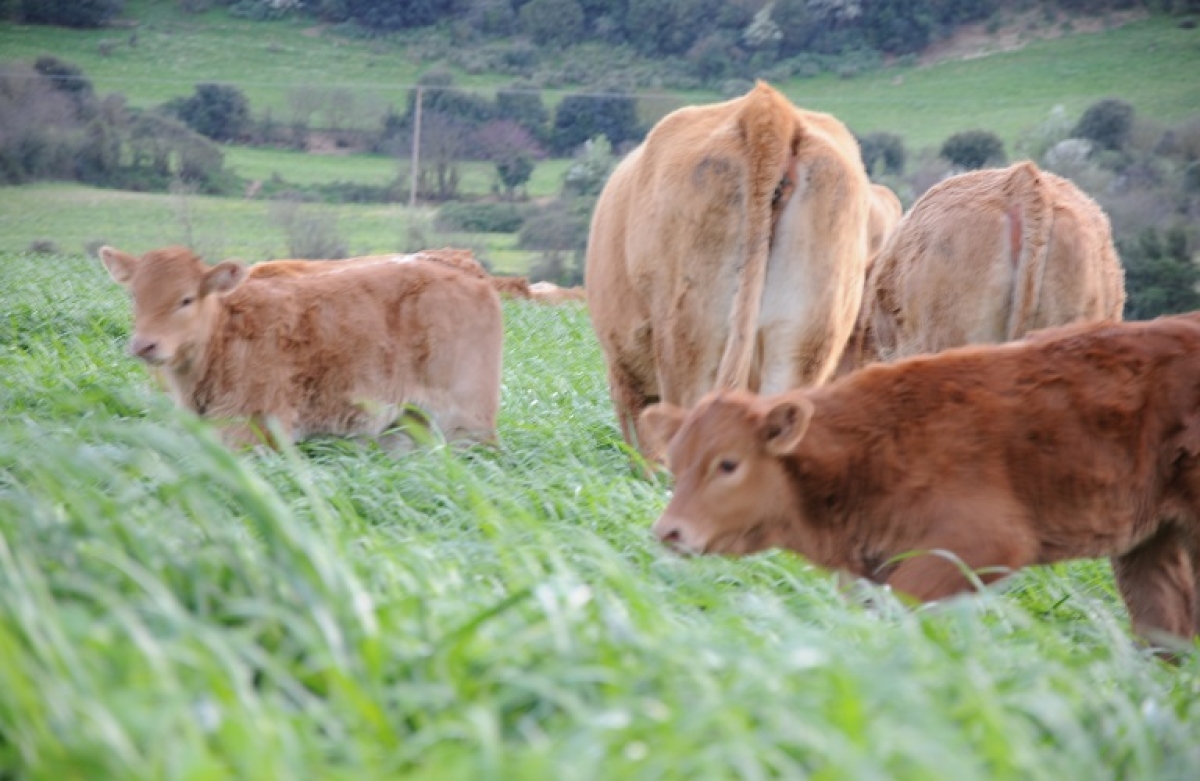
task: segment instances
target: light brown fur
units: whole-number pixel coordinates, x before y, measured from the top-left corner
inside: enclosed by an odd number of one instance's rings
[[[530,298],[535,302],[553,305],[576,301],[586,301],[586,292],[582,286],[562,287],[550,282],[540,281],[529,285]]]
[[[257,278],[240,264],[230,260],[211,267],[185,247],[168,247],[137,256],[104,246],[99,255],[112,276],[132,293],[135,321],[131,352],[161,370],[178,404],[199,414],[228,422],[225,439],[234,445],[256,440],[263,422],[272,418],[287,437],[298,439],[317,433],[378,436],[413,404],[425,410],[449,439],[493,440],[499,400],[502,322],[498,296],[487,282],[450,264],[414,256],[383,256],[393,262],[303,261],[315,265],[300,269],[292,260]]]
[[[883,184],[871,183],[871,199],[868,226],[869,245],[868,250],[871,261],[882,247],[884,243],[903,215],[903,207],[900,198],[889,188]]]
[[[823,382],[835,368],[859,307],[866,264],[869,185],[853,135],[830,115],[797,109],[781,94],[761,82],[745,96],[724,103],[680,109],[663,118],[615,170],[598,200],[590,231],[585,282],[588,307],[608,364],[609,386],[623,434],[633,444],[637,413],[655,399],[689,406],[714,387],[778,390]]]
[[[870,267],[859,318],[840,373],[871,361],[895,359],[972,343],[996,343],[1020,338],[1032,330],[1074,322],[1121,318],[1125,298],[1124,279],[1107,218],[1099,206],[1067,180],[1024,162],[1005,168],[976,171],[949,178],[927,191],[900,221]]]
[[[971,588],[961,568],[937,555],[903,555],[948,550],[987,583],[1021,567],[1083,557],[1112,556],[1117,581],[1137,632],[1192,637],[1198,629],[1197,577],[1200,572],[1200,317],[1178,316],[1137,323],[1078,324],[1041,332],[1033,339],[996,346],[971,346],[888,364],[875,364],[825,386],[766,397],[740,392],[708,395],[690,413],[668,404],[647,408],[639,424],[649,439],[666,443],[675,494],[653,531],[670,545],[688,552],[746,554],[772,546],[793,549],[817,564],[890,585],[922,600],[940,599]]]

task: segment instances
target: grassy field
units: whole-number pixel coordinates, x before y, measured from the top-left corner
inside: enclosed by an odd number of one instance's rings
[[[130,306],[97,262],[71,249],[55,257],[0,250],[0,515],[0,776],[13,778],[648,779],[744,778],[897,779],[1193,779],[1200,776],[1200,652],[1172,668],[1134,645],[1106,562],[1084,562],[1026,571],[990,593],[911,610],[874,586],[839,593],[833,577],[782,551],[741,559],[680,559],[661,550],[647,529],[667,499],[668,484],[641,478],[620,439],[607,398],[600,355],[585,310],[508,302],[499,450],[431,450],[393,459],[368,443],[324,439],[285,452],[232,454],[217,445],[210,428],[175,410],[125,351]]]
[[[0,252],[23,252],[35,242],[48,240],[64,252],[82,254],[90,247],[104,243],[137,252],[171,244],[188,244],[210,259],[236,256],[251,262],[289,256],[286,232],[272,218],[272,206],[268,201],[114,191],[69,184],[38,184],[15,187],[0,187]],[[406,206],[381,204],[307,205],[314,213],[332,216],[351,256],[454,245],[471,248],[498,273],[525,273],[534,254],[516,247],[516,235],[441,233],[433,227],[433,209],[420,207],[411,212]]]
[[[1200,29],[1179,29],[1178,18],[1157,16],[1098,33],[1076,34],[977,59],[945,61],[932,66],[888,68],[847,79],[829,75],[811,79],[797,79],[778,85],[800,105],[835,113],[857,132],[888,131],[901,134],[912,149],[939,143],[955,131],[979,128],[994,130],[1011,146],[1020,130],[1045,119],[1054,105],[1062,104],[1073,117],[1098,98],[1118,97],[1130,102],[1144,116],[1164,121],[1176,120],[1200,110]],[[247,95],[256,114],[270,108],[277,120],[287,120],[289,92],[343,88],[356,95],[353,107],[340,121],[372,124],[388,105],[403,107],[408,86],[437,61],[421,61],[411,39],[354,40],[310,28],[302,21],[251,22],[232,18],[219,6],[200,15],[185,15],[169,0],[129,0],[127,16],[137,18],[136,45],[128,44],[132,30],[73,30],[0,24],[0,63],[55,52],[81,67],[100,92],[123,92],[134,106],[147,106],[192,93],[195,83],[217,81],[238,85]],[[457,84],[487,90],[511,81],[503,76],[458,73]],[[650,101],[685,104],[716,100],[716,93],[699,91],[665,96]],[[553,105],[566,90],[546,91],[547,102]],[[102,53],[101,41],[112,43],[110,53]]]
[[[0,775],[38,779],[117,777],[121,779],[427,777],[431,779],[694,779],[704,777],[851,779],[1193,779],[1200,774],[1200,653],[1171,668],[1134,646],[1106,564],[1091,561],[1027,571],[987,594],[911,610],[880,589],[864,587],[840,595],[832,576],[780,551],[744,559],[679,559],[661,549],[647,530],[667,498],[667,485],[638,476],[614,426],[598,349],[583,308],[505,304],[506,350],[499,450],[424,451],[396,459],[359,441],[320,439],[283,453],[229,453],[207,427],[177,412],[124,351],[130,320],[126,299],[94,259],[4,252],[0,264],[9,283],[0,290],[0,647]]]
[[[225,145],[225,166],[247,180],[269,180],[276,175],[291,184],[308,185],[341,181],[380,186],[387,184],[408,171],[407,161],[376,154],[314,154],[282,150]],[[552,197],[560,192],[569,161],[565,159],[540,160],[524,189],[530,198]],[[460,192],[465,196],[487,196],[492,194],[497,179],[493,163],[473,162],[460,163]]]

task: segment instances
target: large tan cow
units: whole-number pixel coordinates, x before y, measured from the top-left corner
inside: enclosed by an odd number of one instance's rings
[[[854,136],[833,116],[798,109],[770,86],[760,83],[745,96],[723,103],[679,109],[662,119],[614,171],[597,202],[590,230],[585,283],[588,307],[607,362],[610,391],[625,439],[634,443],[636,416],[646,404],[658,399],[688,406],[713,387],[777,390],[820,383],[830,375],[852,329],[861,297],[865,271],[870,190]]]
[[[178,404],[201,415],[229,422],[225,440],[234,445],[258,440],[269,417],[292,439],[318,433],[378,436],[405,414],[406,404],[422,408],[448,439],[493,440],[500,385],[502,318],[497,294],[486,281],[445,263],[414,256],[394,256],[392,261],[357,263],[338,262],[254,278],[244,265],[230,260],[210,267],[185,247],[168,247],[137,256],[105,246],[99,254],[113,279],[131,291],[135,324],[130,352],[160,370]]]
[[[1147,322],[1074,324],[1003,345],[970,346],[865,368],[824,386],[765,397],[739,392],[709,395],[689,412],[667,404],[647,408],[639,422],[648,440],[667,442],[668,464],[675,477],[674,495],[653,531],[669,545],[694,553],[746,554],[773,546],[793,549],[817,564],[882,583],[926,601],[970,589],[969,581],[956,564],[926,551],[949,551],[987,582],[1023,566],[1081,557],[1110,556],[1136,630],[1189,637],[1197,632],[1200,565],[1200,317],[1176,316]]]
[[[1096,203],[1067,180],[1025,162],[1001,169],[980,170],[952,177],[929,189],[897,225],[870,267],[860,317],[842,367],[932,352],[969,343],[994,343],[1020,338],[1031,330],[1073,322],[1121,318],[1125,297],[1123,273],[1113,242],[1108,219]]]

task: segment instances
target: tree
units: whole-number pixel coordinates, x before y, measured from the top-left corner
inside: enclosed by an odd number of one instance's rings
[[[1072,132],[1072,136],[1091,140],[1104,149],[1119,150],[1125,145],[1133,125],[1134,109],[1129,103],[1116,99],[1102,99],[1087,108]]]
[[[75,106],[77,115],[85,119],[94,110],[95,94],[92,82],[83,75],[83,71],[77,66],[53,56],[40,56],[34,63],[34,70],[50,82],[55,89],[69,97]]]
[[[531,0],[520,9],[519,16],[522,29],[540,46],[565,46],[576,42],[582,37],[584,28],[584,12],[576,0]]]
[[[1127,319],[1148,319],[1160,315],[1200,310],[1200,294],[1196,291],[1200,282],[1200,268],[1190,260],[1188,235],[1182,227],[1176,226],[1162,235],[1154,228],[1146,228],[1133,241],[1118,241],[1126,276],[1127,297],[1124,314]]]
[[[79,28],[96,28],[104,26],[122,12],[125,0],[21,0],[19,8],[20,18],[27,23],[51,25]]]
[[[526,183],[534,170],[534,158],[543,156],[541,149],[528,130],[511,120],[500,120],[486,124],[475,133],[475,144],[484,158],[493,162],[507,198],[511,199],[515,190]]]
[[[882,173],[898,175],[903,173],[907,156],[903,139],[898,135],[886,132],[868,133],[859,139],[861,154],[866,171],[870,177]],[[882,170],[877,169],[878,165]]]
[[[197,84],[193,96],[171,106],[172,112],[196,132],[217,141],[228,141],[238,137],[249,123],[249,106],[245,95],[237,87],[221,84]]]
[[[959,168],[972,170],[1003,163],[1005,159],[1003,144],[1000,138],[990,131],[980,130],[972,130],[957,133],[949,137],[943,144],[940,151],[940,156]]]
[[[550,115],[544,104],[540,91],[530,88],[523,88],[517,85],[498,90],[495,97],[495,112],[497,119],[514,121],[529,131],[535,139],[545,140]]]
[[[560,104],[556,112],[552,139],[553,148],[560,154],[569,153],[590,138],[603,134],[615,148],[626,141],[638,139],[642,133],[638,126],[635,98],[627,94],[590,95],[578,94],[566,96]]]

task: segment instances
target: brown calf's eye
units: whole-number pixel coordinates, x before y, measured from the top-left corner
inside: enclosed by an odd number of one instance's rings
[[[180,302],[179,307],[182,308],[189,306],[194,302],[194,298],[190,296],[185,296]]]
[[[721,459],[718,464],[718,470],[723,474],[730,474],[736,471],[739,464],[736,460],[730,459]]]

